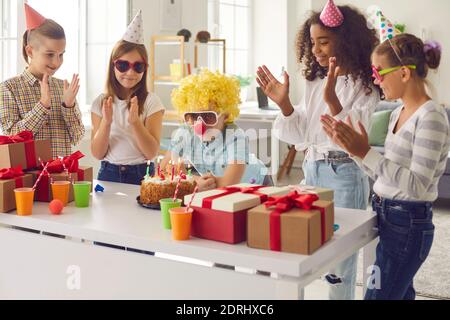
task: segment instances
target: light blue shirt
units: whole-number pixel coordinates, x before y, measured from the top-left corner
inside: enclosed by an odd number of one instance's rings
[[[211,172],[214,176],[222,177],[228,165],[231,163],[245,164],[246,168],[240,183],[252,183],[262,185],[268,172],[267,168],[261,160],[257,159],[255,155],[249,152],[249,141],[243,130],[239,128],[236,125],[232,124],[226,126],[222,134],[218,134],[211,142],[202,142],[200,138],[195,135],[191,126],[183,125],[175,132],[172,138],[170,150],[177,155],[190,162],[198,173],[202,175]]]

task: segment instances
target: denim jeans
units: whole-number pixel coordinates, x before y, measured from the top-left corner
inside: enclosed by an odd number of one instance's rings
[[[334,190],[334,197],[335,207],[366,210],[368,205],[369,195],[369,185],[368,178],[353,160],[348,159],[344,162],[326,161],[305,161],[303,168],[305,176],[305,181],[307,185],[332,189]],[[329,300],[351,300],[355,298],[355,292],[358,254],[356,253],[336,266],[330,273],[336,275],[343,283],[330,285],[329,292]]]
[[[147,166],[146,164],[134,165],[118,165],[112,164],[106,161],[102,161],[100,169],[98,173],[98,180],[129,184],[140,185],[143,178],[146,174]],[[150,176],[154,174],[154,165],[155,164],[151,163],[149,172]]]
[[[416,295],[413,284],[414,276],[428,256],[432,246],[434,235],[434,226],[432,222],[432,202],[416,202],[381,199],[375,194],[372,201],[373,210],[377,213],[379,234],[380,240],[376,250],[376,259],[375,266],[379,268],[379,287],[374,283],[369,284],[373,287],[368,289],[365,296],[365,300],[414,300]]]

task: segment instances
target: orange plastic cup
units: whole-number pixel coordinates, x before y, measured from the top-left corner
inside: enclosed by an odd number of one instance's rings
[[[54,181],[51,185],[53,197],[53,199],[57,199],[61,201],[63,203],[64,207],[67,206],[68,202],[70,187],[70,181]]]
[[[28,216],[32,215],[32,211],[34,199],[34,190],[31,188],[16,188],[14,190],[16,203],[16,207],[17,215],[22,216]]]
[[[173,240],[181,241],[185,240],[189,240],[191,231],[191,225],[193,209],[191,207],[187,213],[185,206],[180,208],[173,208],[169,209],[171,219],[172,229],[172,236]]]

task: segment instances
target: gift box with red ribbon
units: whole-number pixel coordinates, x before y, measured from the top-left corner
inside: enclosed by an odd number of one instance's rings
[[[265,202],[271,196],[289,194],[289,187],[273,187],[257,186],[249,184],[240,184],[238,185],[201,192],[197,193],[192,203],[193,213],[192,219],[191,236],[233,244],[244,242],[247,238],[246,234],[247,214],[248,210]],[[191,194],[184,198],[184,203],[189,203],[191,199]]]
[[[6,168],[0,170],[0,212],[5,213],[14,210],[16,207],[14,188],[30,187],[30,189],[33,185],[33,176],[30,174],[24,174],[21,167],[19,166],[15,168]]]
[[[51,142],[48,140],[33,140],[33,133],[30,131],[25,131],[13,136],[0,136],[0,168],[15,168],[19,166],[24,170],[28,170],[37,168],[40,162],[39,159],[43,161],[48,161],[52,158],[51,151]]]
[[[314,194],[318,196],[320,200],[333,201],[334,201],[334,190],[330,189],[304,185],[296,185],[292,186],[288,186],[291,188],[291,191],[296,191],[300,194]]]
[[[35,196],[35,200],[42,202],[49,202],[53,200],[51,188],[51,181],[69,181],[73,182],[80,181],[93,181],[93,167],[79,166],[79,159],[85,156],[79,150],[69,156],[56,159],[49,161],[47,168],[36,187]],[[33,175],[35,181],[36,181],[46,163],[44,161],[38,171],[37,170],[29,172]],[[74,200],[73,188],[71,184],[69,194],[69,203]]]
[[[248,211],[248,221],[247,242],[248,246],[253,248],[262,249],[307,255],[311,255],[324,244],[331,239],[334,233],[334,203],[331,201],[319,200],[318,196],[314,194],[300,194],[295,191],[283,197],[272,197],[264,204],[252,209]]]

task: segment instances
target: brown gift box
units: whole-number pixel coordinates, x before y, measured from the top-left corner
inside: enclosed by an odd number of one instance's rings
[[[334,191],[331,189],[322,188],[303,185],[298,185],[300,186],[294,186],[296,187],[293,189],[298,189],[298,193],[301,194],[306,193],[310,193],[317,194],[320,200],[330,201],[334,201]]]
[[[0,145],[0,168],[15,168],[20,165],[23,170],[27,170],[36,168],[40,164],[39,159],[45,162],[51,160],[52,156],[51,151],[51,144],[50,140],[34,140],[34,141]],[[26,148],[32,143],[34,143],[35,159],[32,160],[37,166],[28,166],[27,155]]]
[[[322,246],[322,219],[320,210],[316,209],[308,210],[294,208],[289,211],[281,214],[281,251],[291,253],[306,255],[311,255]],[[261,205],[248,211],[247,220],[247,242],[248,246],[253,248],[270,250],[270,214],[276,209],[272,208],[266,208],[265,205]],[[319,200],[314,202],[314,206],[324,208],[325,214],[325,219],[324,223],[325,231],[324,243],[330,240],[334,233],[334,203],[330,201]]]
[[[44,202],[51,202],[53,199],[51,187],[50,182],[50,178],[44,175],[41,179],[37,186],[35,194],[35,201]],[[79,171],[83,176],[83,181],[93,181],[93,168],[91,167],[80,166]],[[51,178],[54,181],[68,181],[66,174],[64,173],[51,173]],[[73,173],[69,173],[69,181],[80,181],[78,172]],[[70,185],[69,196],[69,202],[74,201],[74,196],[73,187],[74,186]],[[40,173],[40,171],[33,171],[29,172],[33,175],[33,180],[35,183]],[[92,192],[92,185],[91,190]]]
[[[18,187],[33,187],[33,176],[30,174],[26,174],[21,177],[5,180],[0,180],[0,212],[8,212],[14,210],[16,207],[14,189]],[[23,184],[17,184],[16,181],[21,179]]]

